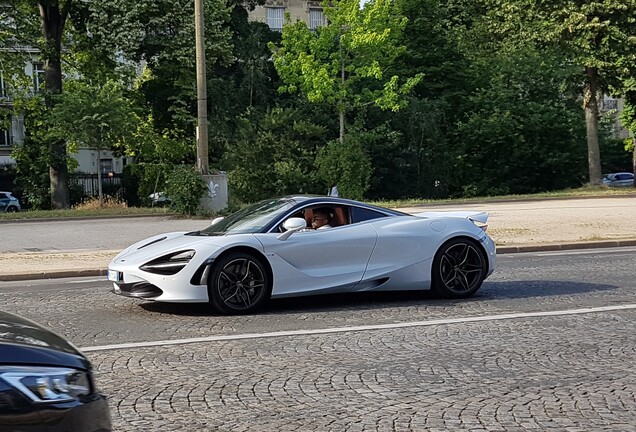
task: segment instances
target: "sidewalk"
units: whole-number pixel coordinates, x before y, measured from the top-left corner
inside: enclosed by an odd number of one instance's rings
[[[636,196],[611,198],[595,198],[514,202],[412,207],[398,209],[410,213],[430,211],[471,210],[490,212],[488,232],[497,244],[498,253],[507,253],[626,246],[636,246]],[[44,278],[105,275],[107,265],[120,250],[64,250],[63,244],[58,251],[1,253],[0,258],[0,281],[30,280]]]

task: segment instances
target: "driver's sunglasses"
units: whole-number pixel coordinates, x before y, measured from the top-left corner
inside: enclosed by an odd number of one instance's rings
[[[324,220],[328,218],[325,217],[312,217],[312,222],[315,221],[320,220]]]

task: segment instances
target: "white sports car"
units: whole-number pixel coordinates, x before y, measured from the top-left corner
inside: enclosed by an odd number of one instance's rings
[[[415,290],[431,289],[441,296],[453,298],[469,297],[479,289],[484,279],[493,272],[495,264],[495,244],[486,232],[488,213],[462,212],[431,212],[412,215],[355,201],[332,197],[292,196],[258,202],[224,218],[216,218],[208,228],[193,232],[174,232],[155,236],[139,242],[120,252],[109,264],[108,279],[114,283],[113,293],[130,297],[167,302],[208,302],[219,312],[229,314],[254,312],[271,298],[319,294],[364,291]],[[328,228],[311,229],[313,222],[328,217]]]

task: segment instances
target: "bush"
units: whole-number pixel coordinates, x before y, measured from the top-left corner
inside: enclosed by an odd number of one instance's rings
[[[337,140],[329,142],[326,146],[320,149],[317,156],[317,163],[320,177],[330,186],[337,185],[340,196],[352,199],[361,200],[369,187],[372,170],[371,164],[368,156],[358,136],[354,134],[351,134],[345,138],[345,142],[341,143]]]
[[[200,207],[202,198],[207,189],[207,187],[201,175],[192,167],[183,165],[175,166],[173,171],[168,173],[166,181],[166,194],[171,200],[169,206],[172,210],[182,214],[191,215],[196,214]]]

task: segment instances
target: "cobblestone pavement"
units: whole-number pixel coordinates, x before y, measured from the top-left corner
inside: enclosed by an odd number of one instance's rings
[[[356,431],[536,430],[607,431],[636,430],[636,377],[634,373],[636,313],[632,311],[563,318],[438,326],[432,328],[365,332],[322,336],[287,337],[275,340],[238,341],[159,348],[93,353],[102,388],[110,396],[117,427],[121,431],[160,430]]]
[[[424,431],[461,430],[514,431],[636,431],[636,308],[583,314],[508,319],[360,331],[340,331],[329,334],[303,334],[240,340],[243,334],[413,322],[464,317],[476,318],[515,313],[636,305],[635,248],[615,250],[522,254],[500,257],[498,269],[474,298],[461,301],[438,300],[426,295],[412,293],[366,294],[275,301],[263,314],[240,317],[214,316],[203,306],[144,303],[111,295],[104,282],[60,281],[24,283],[0,283],[1,308],[33,318],[59,332],[81,347],[218,335],[227,335],[230,339],[188,344],[86,351],[95,367],[98,385],[109,397],[116,431]]]

